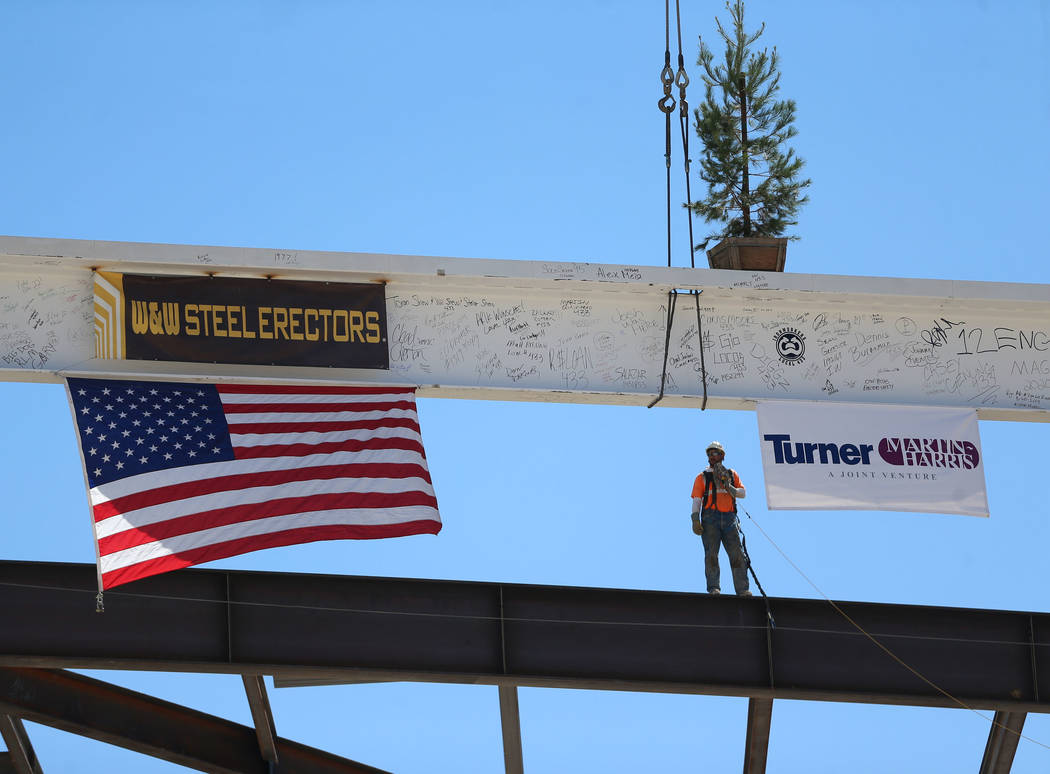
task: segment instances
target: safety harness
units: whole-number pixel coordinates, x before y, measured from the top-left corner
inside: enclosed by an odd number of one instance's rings
[[[716,501],[715,496],[716,490],[713,471],[705,470],[703,473],[705,480],[705,488],[701,506],[701,510],[712,510],[722,513],[714,507]],[[732,513],[737,514],[737,507],[736,498],[731,498],[733,504]],[[731,478],[736,481],[736,475],[733,470],[727,468]],[[709,501],[712,507],[708,507]]]

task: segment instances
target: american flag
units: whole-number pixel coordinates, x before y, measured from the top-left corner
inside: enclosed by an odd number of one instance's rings
[[[412,388],[206,384],[68,378],[67,386],[76,420],[93,511],[101,587],[110,588],[142,577],[265,548],[332,539],[366,539],[439,532],[441,525],[420,432]]]

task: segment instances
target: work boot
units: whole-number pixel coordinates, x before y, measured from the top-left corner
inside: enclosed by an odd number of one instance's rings
[[[720,589],[712,589],[714,590],[709,590],[708,593],[710,595],[720,595]]]
[[[745,590],[743,591],[738,593],[738,596],[743,597],[751,597],[753,596],[751,591],[749,590]]]

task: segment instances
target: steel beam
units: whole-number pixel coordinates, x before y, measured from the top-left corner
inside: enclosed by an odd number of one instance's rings
[[[23,718],[202,771],[227,773],[264,774],[271,768],[259,755],[253,729],[213,716],[83,676],[59,670],[24,668],[0,668],[0,711],[17,714]],[[376,774],[379,770],[353,761],[278,738],[276,745],[281,761],[281,771],[317,774]]]
[[[1050,285],[800,274],[571,262],[489,260],[0,237],[0,295],[21,300],[0,308],[0,328],[14,344],[0,361],[0,380],[61,382],[64,375],[247,381],[278,378],[314,383],[366,382],[419,387],[419,396],[647,406],[659,393],[661,406],[750,410],[765,397],[793,400],[973,407],[981,419],[1050,422],[1050,394],[1030,385],[1050,344]],[[97,271],[106,273],[384,284],[389,369],[354,369],[221,363],[195,349],[208,335],[184,341],[180,361],[115,359],[117,321],[102,313],[114,288],[101,293],[97,319],[93,286]],[[839,352],[826,369],[782,369],[776,354],[776,331],[792,327],[808,352]],[[969,373],[996,372],[998,391],[987,392],[983,380],[962,373],[949,382],[942,371],[963,355]],[[680,312],[667,316],[669,291],[703,291],[702,298],[679,299]],[[696,369],[699,361],[712,388],[709,395]],[[866,382],[877,379],[881,390],[865,390]],[[240,319],[253,316],[249,305]]]
[[[1026,718],[1026,712],[1016,712],[996,711],[993,720],[981,765],[980,774],[1009,774]]]
[[[952,707],[960,706],[889,657],[824,601],[782,598],[769,600],[777,626],[770,630],[762,599],[664,592],[252,572],[184,570],[141,580],[107,593],[105,614],[94,613],[95,566],[0,561],[0,665],[191,671],[274,675],[303,680],[399,680],[626,690]],[[839,607],[919,673],[969,706],[1019,712],[1050,712],[1050,614],[840,602]]]
[[[12,771],[18,774],[43,774],[40,764],[23,723],[20,718],[5,714],[0,714],[0,735],[3,739],[8,749],[8,762]],[[0,763],[0,773],[4,768]]]
[[[766,698],[749,698],[743,774],[764,774],[766,767],[773,700]]]
[[[505,768],[506,774],[523,774],[524,770],[517,689],[515,686],[501,685],[498,687]]]
[[[250,707],[260,752],[263,759],[276,765],[279,761],[275,724],[262,675],[242,675],[243,684]]]

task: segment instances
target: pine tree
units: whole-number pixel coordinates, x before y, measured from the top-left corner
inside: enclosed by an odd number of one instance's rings
[[[776,100],[780,78],[777,48],[757,50],[751,48],[764,31],[765,23],[750,36],[744,29],[744,0],[725,2],[731,17],[731,31],[727,31],[716,17],[717,29],[725,44],[724,61],[714,65],[714,54],[701,37],[698,61],[706,87],[706,99],[694,112],[696,133],[703,144],[700,175],[709,188],[706,197],[691,204],[694,211],[710,222],[723,224],[722,228],[709,236],[699,247],[704,248],[711,239],[754,236],[780,237],[790,225],[796,225],[795,214],[808,199],[802,192],[812,181],[798,177],[805,162],[790,148],[782,150],[784,144],[798,133],[793,125],[796,106],[793,100]]]

